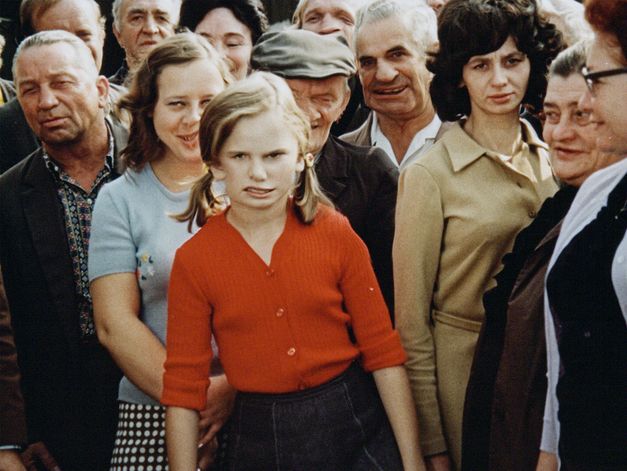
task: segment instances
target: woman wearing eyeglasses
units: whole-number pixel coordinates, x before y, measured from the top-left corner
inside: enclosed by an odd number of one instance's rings
[[[504,269],[495,277],[498,285],[484,295],[485,317],[477,345],[466,396],[464,411],[462,465],[464,471],[526,471],[534,469],[538,460],[547,385],[546,376],[546,351],[544,331],[544,278],[563,220],[581,184],[594,172],[615,162],[617,157],[599,152],[596,145],[596,133],[590,121],[590,113],[580,108],[577,103],[587,87],[580,71],[586,60],[585,43],[579,43],[558,55],[551,65],[543,108],[543,138],[549,146],[553,171],[562,184],[556,195],[545,202],[534,221],[517,236],[511,253],[503,257]],[[554,455],[542,455],[541,461],[555,462]]]
[[[597,145],[600,150],[618,154],[618,162],[592,175],[581,188],[566,217],[551,260],[546,281],[545,312],[548,370],[548,386],[542,443],[542,451],[557,454],[563,471],[615,471],[627,469],[627,329],[627,187],[627,45],[627,3],[623,0],[588,0],[586,4],[586,17],[596,33],[587,55],[587,65],[583,71],[588,87],[578,105],[591,113],[592,126],[597,136]],[[556,470],[557,465],[537,469]]]

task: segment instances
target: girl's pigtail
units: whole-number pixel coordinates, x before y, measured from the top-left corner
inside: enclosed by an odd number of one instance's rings
[[[205,174],[195,182],[191,190],[189,204],[186,210],[182,213],[173,216],[178,222],[188,222],[188,231],[192,232],[194,221],[198,227],[202,227],[205,223],[210,215],[220,207],[220,202],[219,198],[215,197],[212,192],[213,175],[211,171],[207,170]]]
[[[316,215],[318,204],[324,204],[333,208],[333,204],[322,191],[317,178],[314,167],[314,159],[313,154],[309,153],[304,156],[305,168],[300,177],[298,186],[296,192],[296,202],[300,217],[303,223],[308,224],[312,223]]]

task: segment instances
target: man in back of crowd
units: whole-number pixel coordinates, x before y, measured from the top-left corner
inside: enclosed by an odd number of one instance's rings
[[[94,0],[23,0],[20,6],[20,20],[24,35],[28,36],[40,31],[58,29],[67,31],[79,37],[88,47],[99,71],[102,64],[105,35],[105,19],[101,14],[99,4]],[[0,173],[2,173],[37,149],[39,143],[26,121],[18,100],[13,99],[0,109]]]
[[[312,129],[310,152],[315,156],[315,170],[322,188],[336,206],[349,220],[354,230],[367,245],[373,262],[373,266],[388,306],[393,308],[393,291],[391,257],[398,172],[383,152],[375,148],[366,148],[348,144],[330,135],[331,126],[341,115],[349,100],[350,92],[348,81],[355,71],[354,56],[343,37],[334,36],[320,36],[308,31],[288,29],[280,32],[267,33],[262,36],[253,50],[252,63],[254,68],[268,71],[285,78],[299,106],[308,115]]]
[[[300,0],[297,5],[293,14],[292,21],[296,28],[311,31],[321,35],[336,34],[344,37],[351,48],[353,44],[353,35],[355,27],[355,18],[358,9],[365,4],[367,0]],[[355,75],[349,81],[351,92],[350,100],[339,120],[332,125],[331,134],[337,136],[357,128],[364,122],[368,114],[363,102],[362,89],[358,79]]]
[[[356,130],[342,136],[345,141],[360,145],[376,146],[384,150],[393,164],[402,170],[432,145],[446,129],[437,116],[429,94],[430,74],[426,68],[427,50],[437,42],[436,17],[432,9],[422,2],[411,1],[377,0],[360,10],[356,23],[355,38],[357,65],[366,104],[372,110],[365,123]]]
[[[112,7],[113,21],[113,32],[120,46],[125,50],[125,61],[115,74],[109,79],[111,83],[118,85],[125,85],[129,79],[129,73],[135,70],[146,56],[159,41],[174,34],[179,18],[181,0],[115,0]]]
[[[53,462],[64,471],[108,470],[115,435],[118,385],[121,375],[108,353],[98,342],[95,332],[87,274],[87,254],[92,209],[100,188],[118,175],[117,154],[126,145],[127,131],[106,118],[109,86],[105,77],[100,76],[93,56],[84,41],[66,31],[42,31],[25,39],[16,52],[13,71],[18,99],[28,123],[43,145],[0,177],[0,256],[21,377],[21,388],[24,399],[29,446],[23,455],[24,462],[33,462],[32,467],[43,465],[50,470]]]

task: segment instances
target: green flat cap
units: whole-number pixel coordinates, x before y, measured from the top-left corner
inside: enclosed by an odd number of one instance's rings
[[[356,71],[354,54],[343,37],[336,35],[321,35],[305,30],[289,29],[276,32],[270,32],[261,36],[252,52],[251,62],[254,69],[267,71],[284,78],[308,78],[317,79],[329,77],[334,75],[353,76]]]

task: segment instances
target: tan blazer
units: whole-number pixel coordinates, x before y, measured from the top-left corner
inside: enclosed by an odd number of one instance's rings
[[[492,278],[501,269],[501,259],[511,248],[516,234],[529,224],[545,199],[555,193],[557,187],[549,164],[547,147],[537,136],[529,124],[521,120],[524,141],[523,150],[509,163],[503,162],[495,153],[480,146],[457,123],[428,151],[401,173],[397,203],[393,256],[397,328],[409,357],[406,364],[418,413],[423,454],[430,455],[448,450],[454,464],[454,469],[459,469],[461,458],[461,431],[464,396],[478,334],[484,314],[481,295],[494,284]]]

